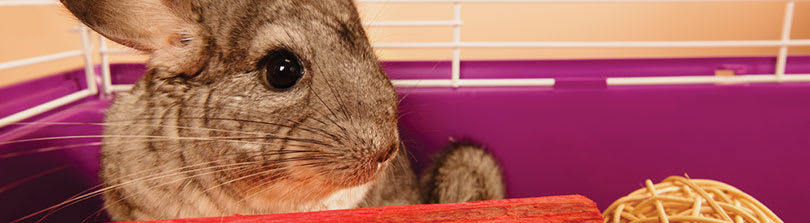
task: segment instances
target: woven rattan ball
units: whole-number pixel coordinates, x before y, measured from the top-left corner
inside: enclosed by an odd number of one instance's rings
[[[626,196],[621,198],[615,202],[604,211],[605,223],[658,223],[681,222],[704,223],[784,223],[773,212],[751,196],[727,184],[713,180],[699,179],[689,179],[678,176],[672,176],[657,184],[653,185],[650,180],[646,180],[646,188],[639,189]]]

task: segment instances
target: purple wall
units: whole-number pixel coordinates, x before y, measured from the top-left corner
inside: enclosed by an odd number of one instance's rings
[[[603,209],[620,197],[641,187],[645,179],[662,180],[667,176],[688,174],[692,177],[714,179],[729,183],[758,198],[788,222],[810,222],[805,212],[810,195],[810,149],[810,84],[779,85],[715,86],[620,87],[568,90],[541,88],[442,89],[412,89],[402,106],[401,130],[418,161],[428,160],[427,156],[446,144],[448,137],[476,140],[489,147],[501,161],[506,173],[510,197],[570,194],[582,194],[594,200]]]
[[[424,165],[437,150],[447,144],[449,137],[475,140],[489,147],[504,166],[510,197],[518,197],[569,194],[584,194],[604,208],[616,199],[642,186],[645,179],[650,178],[657,182],[667,176],[688,173],[691,177],[715,179],[729,183],[756,197],[788,222],[810,222],[810,218],[805,214],[810,198],[810,129],[810,83],[609,87],[603,85],[508,88],[437,88],[399,89],[401,95],[408,95],[402,103],[400,124],[403,139],[413,154],[417,165]],[[97,146],[88,146],[0,159],[0,220],[4,222],[58,203],[97,184]],[[608,76],[637,76],[643,73],[659,76],[689,73],[708,74],[725,65],[747,74],[767,73],[774,58],[718,58],[712,59],[605,60],[560,61],[486,61],[464,62],[465,78],[500,77],[569,77],[602,79]],[[0,95],[16,94],[13,98],[28,97],[20,102],[0,104],[0,113],[9,114],[27,106],[27,101],[42,101],[58,93],[35,95],[46,86],[61,89],[82,88],[75,79],[81,72],[63,74],[2,89]],[[100,134],[99,126],[28,125],[0,129],[0,142],[23,138],[69,135]],[[57,122],[101,122],[108,101],[86,100],[34,119]],[[447,62],[388,62],[383,64],[393,78],[421,78],[448,74]],[[82,220],[100,209],[98,199],[79,203],[46,219],[56,222]],[[0,154],[98,141],[91,139],[0,145]],[[131,83],[143,72],[143,65],[115,65],[113,83]],[[788,67],[789,73],[810,73],[810,57],[794,57]],[[91,222],[104,219],[90,217]]]

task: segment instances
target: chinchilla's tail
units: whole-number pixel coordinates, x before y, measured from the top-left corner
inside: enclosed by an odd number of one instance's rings
[[[500,166],[493,156],[477,144],[466,142],[454,142],[446,148],[434,161],[433,165],[424,173],[421,181],[423,195],[427,203],[454,203],[484,200],[501,199],[505,197],[505,187]]]

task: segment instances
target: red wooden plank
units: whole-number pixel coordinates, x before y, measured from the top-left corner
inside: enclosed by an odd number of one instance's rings
[[[266,223],[289,222],[411,222],[515,222],[564,223],[601,223],[603,219],[594,202],[583,196],[577,195],[495,200],[463,203],[378,207],[346,210],[339,210],[315,212],[266,215],[217,217],[209,218],[162,220],[148,222],[152,223],[196,223],[209,222],[248,223],[261,222]]]

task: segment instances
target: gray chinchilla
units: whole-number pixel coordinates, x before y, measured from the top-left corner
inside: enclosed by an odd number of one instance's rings
[[[147,72],[128,93],[119,94],[107,112],[102,151],[101,174],[106,210],[114,220],[121,221],[296,212],[392,205],[467,201],[504,198],[504,189],[499,166],[492,157],[477,145],[453,144],[437,159],[420,184],[410,166],[397,129],[398,97],[370,46],[353,0],[61,0],[69,11],[89,27],[112,40],[150,55]]]

